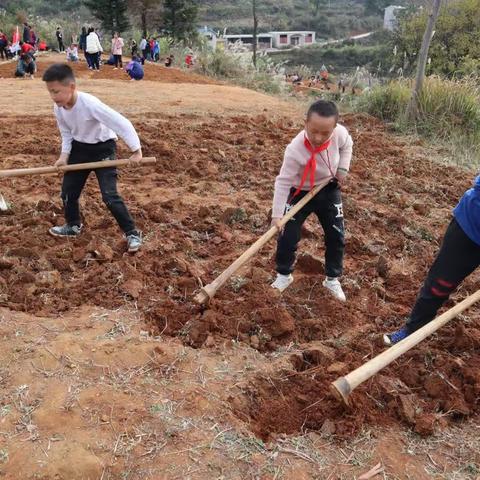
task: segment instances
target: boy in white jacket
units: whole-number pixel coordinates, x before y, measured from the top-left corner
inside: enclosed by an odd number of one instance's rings
[[[325,187],[290,220],[279,234],[276,258],[277,277],[272,286],[280,291],[285,290],[293,281],[292,273],[298,243],[301,238],[301,227],[311,212],[316,214],[323,228],[325,237],[325,269],[326,277],[323,284],[335,297],[342,301],[346,300],[339,278],[343,272],[344,234],[343,208],[340,187],[345,182],[351,162],[353,142],[346,128],[338,124],[339,112],[334,102],[319,100],[312,104],[307,113],[304,130],[300,132],[286,148],[284,159],[280,173],[276,178],[272,214],[272,224],[278,227],[282,216],[320,182],[330,179],[330,183]]]

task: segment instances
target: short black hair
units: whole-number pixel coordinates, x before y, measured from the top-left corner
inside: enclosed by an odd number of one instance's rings
[[[50,66],[44,73],[41,79],[46,82],[52,82],[57,81],[65,84],[70,83],[75,83],[75,77],[73,71],[69,65],[62,63],[57,63]]]
[[[311,115],[315,113],[323,117],[335,117],[338,121],[339,115],[339,111],[336,104],[332,101],[318,100],[311,104],[307,112],[307,120],[310,119]]]

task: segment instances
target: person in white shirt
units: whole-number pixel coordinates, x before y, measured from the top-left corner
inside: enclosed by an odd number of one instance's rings
[[[146,59],[146,54],[147,42],[146,38],[142,37],[142,39],[139,45],[139,47],[142,53],[142,60],[143,58],[142,65]]]
[[[103,51],[100,41],[97,34],[95,33],[94,28],[90,27],[88,30],[88,34],[86,40],[86,53],[89,58],[89,68],[98,71],[100,68],[100,56]]]
[[[58,167],[69,164],[76,164],[115,158],[117,134],[121,137],[133,153],[130,158],[132,164],[137,165],[141,162],[142,152],[139,137],[130,121],[92,95],[77,91],[74,74],[71,68],[65,64],[54,64],[45,71],[42,78],[55,104],[54,110],[62,140],[61,154],[54,165]],[[123,200],[117,192],[117,171],[115,167],[94,169],[102,194],[102,198],[126,236],[128,252],[136,252],[142,244],[142,238]],[[50,228],[49,233],[59,237],[77,237],[83,228],[79,206],[79,198],[91,171],[87,170],[65,172],[63,179],[61,196],[63,201],[66,224]]]
[[[339,112],[334,102],[322,100],[318,100],[309,107],[306,117],[305,127],[286,148],[283,164],[275,182],[275,186],[272,213],[272,224],[280,230],[276,257],[277,277],[272,286],[280,291],[285,290],[293,281],[292,274],[298,242],[300,241],[302,225],[310,214],[315,213],[319,220],[324,231],[325,243],[325,269],[326,277],[323,284],[337,299],[345,302],[346,298],[339,280],[343,270],[343,259],[345,247],[343,209],[340,187],[346,180],[351,160],[353,142],[346,128],[338,123]],[[328,184],[312,199],[281,229],[280,224],[281,217],[313,188],[328,179]]]

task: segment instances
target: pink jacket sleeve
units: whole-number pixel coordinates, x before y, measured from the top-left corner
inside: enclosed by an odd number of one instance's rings
[[[285,152],[283,163],[279,174],[276,178],[275,185],[272,212],[272,218],[278,218],[283,216],[290,189],[294,184],[296,176],[301,167],[295,157],[291,152],[291,148],[289,145]]]

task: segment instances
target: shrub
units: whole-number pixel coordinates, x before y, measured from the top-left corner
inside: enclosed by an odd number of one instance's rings
[[[394,122],[397,128],[403,131],[415,131],[424,137],[439,141],[446,142],[453,147],[457,155],[456,163],[478,164],[480,160],[480,88],[474,79],[446,80],[435,77],[429,77],[425,82],[419,100],[419,117],[415,125],[409,124],[405,118],[405,114],[411,94],[411,81],[393,81],[384,86],[376,87],[359,99],[356,106],[357,110],[364,111],[383,120]]]

